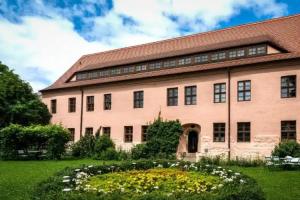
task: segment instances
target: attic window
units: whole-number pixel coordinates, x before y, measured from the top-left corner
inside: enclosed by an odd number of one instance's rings
[[[246,57],[260,56],[273,53],[280,53],[279,50],[266,44],[256,44],[256,45],[234,48],[223,50],[218,50],[209,52],[199,53],[191,55],[186,55],[170,58],[160,61],[152,61],[134,64],[129,66],[120,66],[103,69],[99,69],[88,72],[80,72],[76,74],[76,80],[84,80],[93,79],[111,76],[116,76],[124,74],[139,73],[145,72],[149,70],[159,70],[177,67],[186,66],[198,65],[203,63],[207,63],[218,62],[235,59],[248,58]]]

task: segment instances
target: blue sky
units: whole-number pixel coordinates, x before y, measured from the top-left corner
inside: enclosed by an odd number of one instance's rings
[[[289,15],[300,13],[300,0],[171,0],[53,0],[0,0],[0,61],[10,66],[24,79],[31,83],[35,91],[44,88],[53,82],[67,70],[81,55],[127,46],[150,42],[169,38],[212,30]]]

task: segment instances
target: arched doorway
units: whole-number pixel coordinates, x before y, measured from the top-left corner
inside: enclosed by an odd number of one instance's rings
[[[200,139],[201,139],[200,135],[201,129],[200,125],[199,125],[195,123],[188,123],[182,125],[183,129],[183,132],[181,136],[180,135],[179,144],[177,150],[177,155],[179,159],[183,158],[183,156],[185,160],[187,157],[196,156],[196,152],[197,154],[200,150]]]
[[[188,153],[196,153],[198,150],[198,132],[195,130],[190,130],[188,134]]]

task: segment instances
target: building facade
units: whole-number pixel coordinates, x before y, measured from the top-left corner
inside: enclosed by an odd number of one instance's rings
[[[300,141],[300,93],[298,85],[300,81],[300,15],[296,15],[252,24],[162,41],[83,56],[61,77],[51,86],[41,91],[44,102],[48,107],[53,116],[52,123],[60,123],[71,131],[76,142],[85,134],[107,134],[116,144],[118,148],[129,149],[135,145],[146,141],[147,127],[159,114],[165,119],[172,120],[179,119],[184,128],[178,148],[178,156],[184,156],[194,159],[204,156],[223,155],[233,158],[240,157],[257,158],[269,155],[276,144],[282,140],[289,139]]]

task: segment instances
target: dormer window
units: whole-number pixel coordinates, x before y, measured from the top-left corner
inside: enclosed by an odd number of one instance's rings
[[[226,50],[217,50],[210,52],[199,53],[192,55],[184,55],[171,58],[167,58],[164,60],[154,61],[150,61],[147,63],[144,62],[131,65],[124,66],[112,67],[109,69],[101,69],[95,70],[88,72],[81,72],[76,74],[74,79],[70,79],[69,81],[84,80],[93,79],[111,76],[134,73],[139,73],[150,70],[159,70],[163,68],[179,67],[189,65],[196,65],[200,63],[219,62],[235,59],[244,58],[269,54],[280,53],[281,51],[272,46],[265,44],[255,44],[257,45],[234,48]]]

